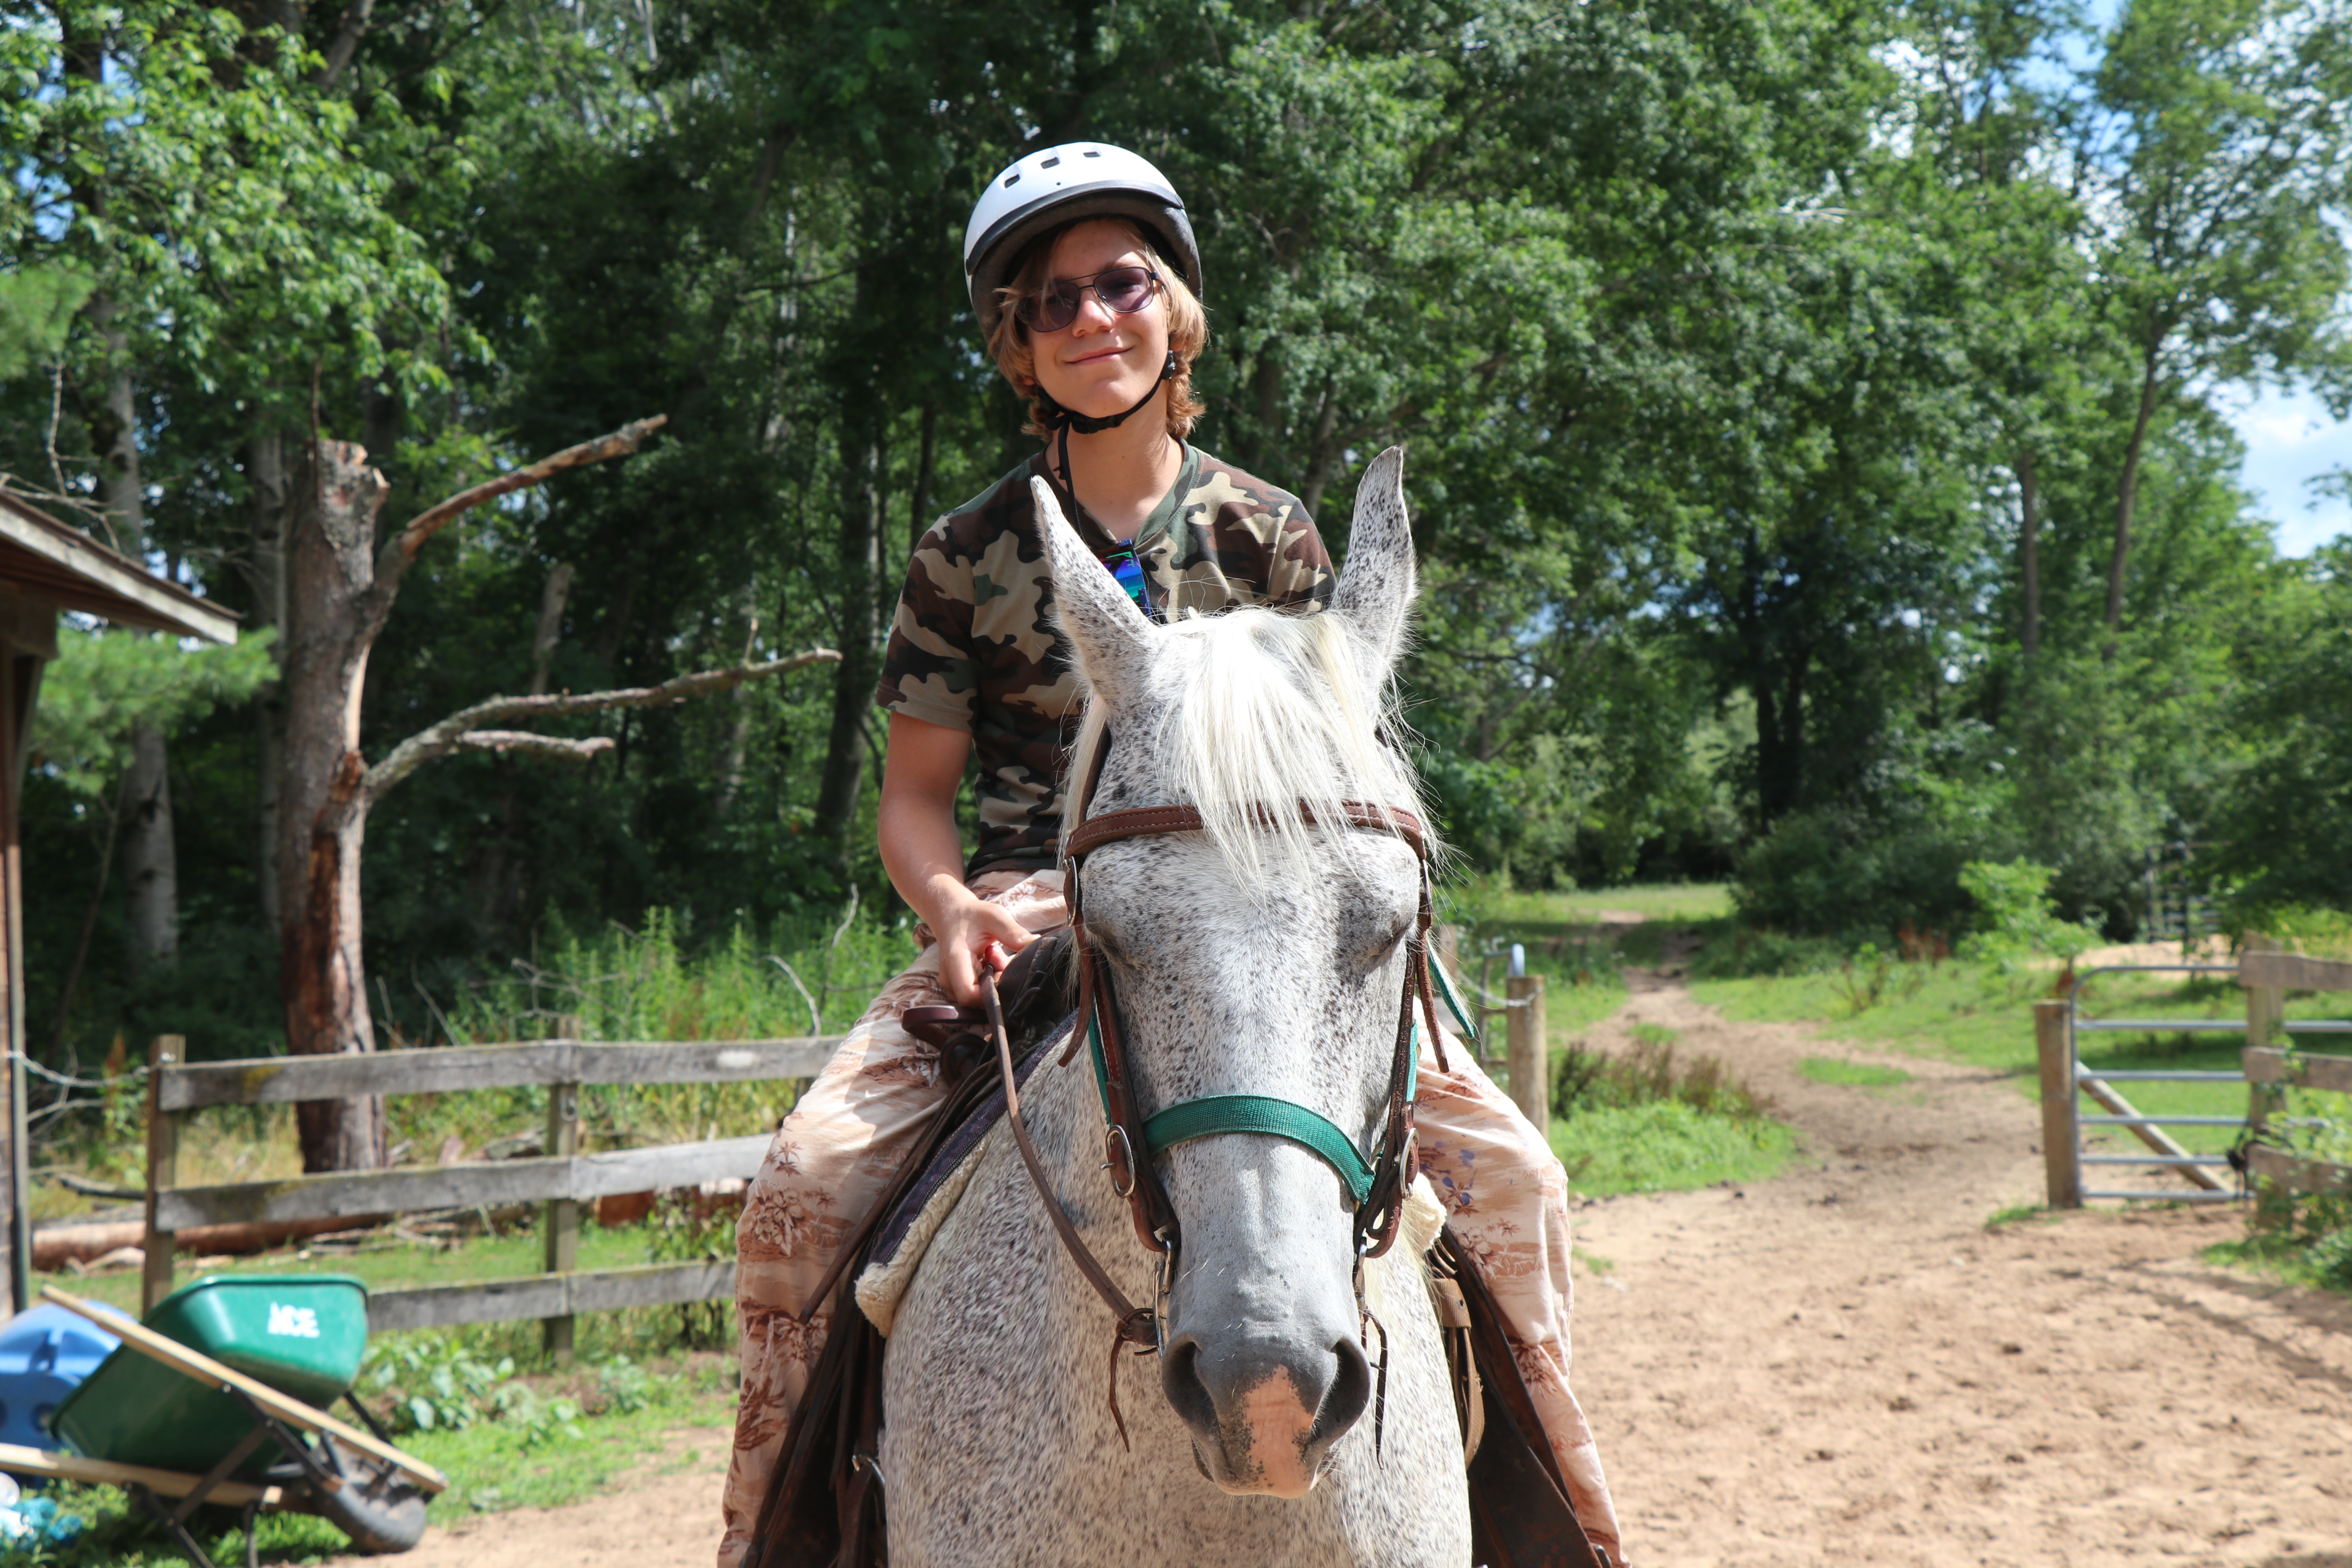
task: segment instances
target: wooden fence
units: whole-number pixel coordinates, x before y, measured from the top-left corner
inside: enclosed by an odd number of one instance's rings
[[[2161,1124],[2236,1124],[2229,1117],[2144,1117],[2107,1082],[2081,1068],[2074,1035],[2084,1027],[2141,1029],[2157,1033],[2186,1029],[2244,1031],[2242,1069],[2249,1098],[2244,1124],[2256,1141],[2247,1147],[2248,1175],[2269,1179],[2292,1193],[2352,1192],[2352,1166],[2299,1157],[2258,1141],[2282,1107],[2284,1092],[2290,1086],[2352,1094],[2352,1058],[2289,1053],[2275,1043],[2285,1031],[2284,1003],[2288,991],[2352,993],[2352,963],[2265,951],[2246,951],[2235,965],[2235,976],[2245,995],[2245,1020],[2086,1020],[2076,1017],[2080,982],[2068,999],[2036,1003],[2048,1201],[2052,1207],[2079,1207],[2085,1197],[2230,1195],[2202,1167],[2219,1163],[2218,1157],[2190,1156],[2161,1131]],[[2121,1194],[2085,1191],[2079,1129],[2086,1121],[2125,1126],[2155,1152],[2147,1157],[2099,1156],[2106,1163],[2156,1163],[2179,1169],[2207,1194]],[[2194,1079],[2235,1078],[2231,1074],[2187,1071],[2107,1073],[2106,1079]],[[2352,1033],[2352,1024],[2334,1019],[2315,1024],[2298,1020],[2295,1031]],[[2077,1094],[2089,1094],[2114,1115],[2087,1118],[2079,1115]],[[2131,966],[2195,970],[2206,965]]]
[[[372,1292],[368,1314],[371,1331],[534,1318],[546,1321],[548,1347],[561,1356],[571,1352],[573,1315],[583,1311],[700,1301],[732,1295],[733,1261],[699,1260],[594,1270],[575,1268],[580,1205],[595,1198],[754,1175],[770,1142],[769,1134],[590,1153],[578,1152],[578,1090],[588,1085],[705,1084],[813,1078],[840,1042],[837,1037],[745,1041],[594,1043],[573,1040],[189,1063],[178,1036],[155,1041],[149,1081],[144,1308],[150,1309],[173,1289],[174,1234],[202,1226],[343,1218],[358,1221],[425,1210],[544,1204],[545,1272],[519,1278]],[[547,1152],[543,1157],[313,1175],[268,1182],[182,1187],[176,1181],[177,1152],[187,1116],[205,1107],[297,1102],[365,1095],[394,1096],[520,1087],[548,1089]]]

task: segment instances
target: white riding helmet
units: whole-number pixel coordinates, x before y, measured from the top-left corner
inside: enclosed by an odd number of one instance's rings
[[[1079,142],[1047,148],[1014,162],[991,181],[973,209],[965,235],[963,254],[972,305],[984,339],[993,332],[1000,313],[998,289],[1007,285],[1014,264],[1029,241],[1047,231],[1087,217],[1117,216],[1137,221],[1197,297],[1202,289],[1200,255],[1181,196],[1154,165],[1133,152],[1099,142]]]

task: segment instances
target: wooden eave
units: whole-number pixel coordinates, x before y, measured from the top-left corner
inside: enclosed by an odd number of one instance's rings
[[[236,642],[238,616],[164,580],[0,487],[0,586],[121,626],[200,638],[225,645]]]

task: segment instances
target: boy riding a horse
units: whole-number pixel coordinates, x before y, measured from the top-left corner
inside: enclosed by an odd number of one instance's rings
[[[1060,850],[1067,756],[1083,700],[1061,629],[1031,481],[1047,482],[1072,526],[1145,618],[1166,624],[1250,605],[1315,616],[1332,601],[1333,565],[1297,498],[1193,447],[1192,368],[1207,340],[1199,254],[1181,197],[1149,162],[1119,148],[1080,142],[1030,154],[998,174],[976,205],[964,240],[971,299],[992,357],[1028,404],[1042,449],[974,500],[940,519],[915,547],[875,699],[891,716],[878,821],[882,858],[895,887],[919,917],[919,956],[887,985],[782,1124],[751,1191],[738,1230],[742,1387],[719,1568],[738,1565],[835,1312],[858,1310],[845,1288],[814,1301],[948,1096],[938,1051],[903,1026],[908,1008],[980,1003],[982,965],[1067,922]],[[1564,1173],[1540,1136],[1460,1047],[1424,1044],[1418,1065],[1417,1150],[1456,1245],[1479,1265],[1576,1515],[1593,1544],[1622,1563],[1617,1521],[1591,1435],[1569,1384],[1570,1245]],[[967,858],[956,820],[957,793],[976,751],[978,844]]]

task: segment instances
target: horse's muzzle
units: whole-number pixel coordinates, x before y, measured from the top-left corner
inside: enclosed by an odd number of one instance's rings
[[[1205,1337],[1181,1333],[1167,1348],[1161,1376],[1171,1405],[1194,1436],[1196,1454],[1212,1480],[1226,1492],[1301,1498],[1311,1489],[1333,1445],[1363,1415],[1372,1391],[1369,1363],[1355,1336],[1343,1332],[1322,1345],[1286,1332],[1255,1332],[1236,1324]]]

